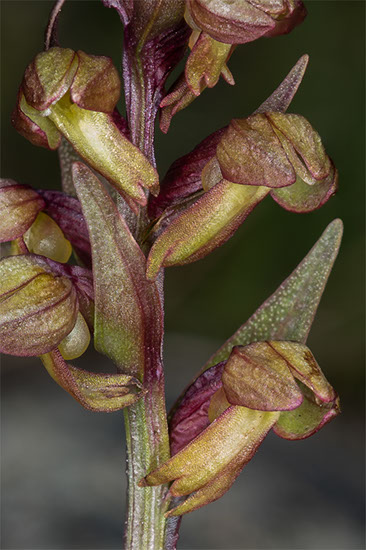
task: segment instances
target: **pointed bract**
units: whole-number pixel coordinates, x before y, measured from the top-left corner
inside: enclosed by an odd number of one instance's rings
[[[269,112],[286,112],[294,97],[303,79],[309,60],[309,55],[303,55],[298,61],[278,87],[260,106],[253,114]]]
[[[109,356],[124,372],[143,378],[146,357],[153,349],[160,353],[161,331],[161,306],[156,284],[147,281],[145,277],[146,260],[124,221],[120,216],[115,205],[95,175],[83,164],[75,162],[73,170],[75,186],[88,227],[92,249],[95,297],[95,346],[97,350]],[[146,323],[149,323],[150,331],[146,331]]]
[[[330,223],[308,254],[297,267],[279,287],[215,354],[210,359],[205,365],[204,370],[215,364],[228,358],[233,347],[237,345],[246,345],[256,341],[277,339],[292,340],[305,343],[326,284],[339,250],[343,232],[343,224],[341,220],[337,219]]]

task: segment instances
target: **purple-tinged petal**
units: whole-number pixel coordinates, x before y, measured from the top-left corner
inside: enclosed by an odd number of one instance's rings
[[[0,242],[5,242],[13,240],[23,235],[32,224],[36,218],[38,213],[44,208],[45,203],[41,196],[29,186],[20,184],[10,179],[1,179],[0,182]]]
[[[277,112],[267,113],[267,116],[279,136],[287,154],[298,175],[310,185],[316,183],[316,181],[323,180],[329,176],[331,169],[331,162],[325,151],[319,135],[305,118],[299,115],[293,114],[285,114]],[[310,180],[307,174],[310,173]]]
[[[273,112],[286,112],[294,97],[303,79],[309,60],[309,55],[303,55],[291,70],[282,82],[276,89],[260,106],[253,114],[264,113],[272,111]]]
[[[89,269],[77,266],[65,264],[51,264],[55,272],[58,266],[61,274],[69,278],[72,282],[76,291],[80,310],[90,329],[93,329],[94,323],[94,297],[93,278],[91,270]]]
[[[166,208],[174,206],[191,195],[202,190],[201,174],[204,167],[215,155],[217,146],[226,128],[217,131],[212,134],[203,141],[189,153],[178,159],[172,164],[162,182],[160,192],[157,197],[150,197],[148,211],[151,218],[156,218],[160,216]]]
[[[216,155],[224,178],[232,182],[248,185],[272,187],[276,188],[292,185],[296,180],[296,174],[280,142],[265,114],[258,114],[245,119],[236,119],[232,120],[217,147]]]
[[[229,403],[263,411],[276,411],[291,410],[299,407],[302,401],[302,395],[289,368],[288,362],[267,342],[258,342],[245,346],[235,347],[226,363],[222,377],[222,381],[226,396]],[[299,357],[295,357],[292,349],[291,359],[296,361]]]
[[[38,54],[28,66],[24,75],[21,87],[28,105],[38,111],[44,111],[60,99],[68,90],[74,78],[79,62],[77,55],[73,50],[64,48],[54,47]]]
[[[275,27],[275,21],[263,11],[245,0],[235,0],[229,3],[224,0],[188,0],[188,6],[190,14],[197,26],[216,40],[230,44],[243,44],[257,39],[267,33]]]
[[[18,94],[17,103],[14,109],[11,117],[11,121],[14,127],[19,133],[33,144],[39,146],[53,150],[58,148],[61,142],[61,135],[53,123],[46,117],[41,116],[38,111],[35,110],[26,103],[23,92],[20,90]]]
[[[274,350],[286,361],[293,376],[312,391],[319,400],[325,403],[333,402],[336,398],[336,392],[326,379],[309,348],[302,343],[281,341],[269,341],[268,344]]]
[[[99,111],[107,113],[113,113],[120,96],[121,86],[119,75],[110,57],[89,55],[79,49],[77,56],[79,61],[75,76],[71,85],[70,92],[72,101],[82,108],[94,111]]]
[[[65,362],[61,354],[57,349],[47,354],[42,355],[41,359],[48,372],[55,381],[64,389],[68,392],[84,407],[89,410],[96,412],[112,412],[117,411],[136,402],[144,393],[141,385],[137,380],[130,376],[122,374],[112,374],[92,373],[75,367]]]
[[[172,414],[169,425],[171,453],[173,456],[189,443],[207,427],[210,423],[208,416],[208,410],[211,399],[215,392],[222,387],[221,377],[224,366],[223,362],[205,371],[200,377],[198,377],[195,381],[186,391],[178,407]]]
[[[287,8],[287,12],[285,16],[276,20],[276,25],[273,30],[269,31],[266,35],[266,37],[271,37],[286,34],[290,32],[293,28],[302,23],[308,13],[302,1],[300,0],[285,0],[284,4]]]

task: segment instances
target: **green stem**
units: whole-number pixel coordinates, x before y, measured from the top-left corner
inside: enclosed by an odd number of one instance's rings
[[[166,519],[164,515],[168,508],[169,501],[163,501],[167,490],[166,486],[152,487],[139,487],[138,483],[146,474],[157,459],[155,452],[157,441],[152,441],[152,434],[149,428],[153,419],[156,427],[161,424],[156,414],[154,419],[147,417],[152,404],[151,395],[125,410],[125,418],[128,459],[127,457],[128,493],[129,500],[128,504],[127,521],[125,540],[125,548],[129,550],[159,550],[165,548],[165,541]],[[163,431],[166,424],[166,419],[159,419],[163,421]]]

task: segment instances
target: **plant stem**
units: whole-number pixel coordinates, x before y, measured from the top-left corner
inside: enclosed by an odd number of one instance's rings
[[[156,440],[162,435],[165,440],[164,434],[157,433],[155,437],[153,433],[160,424],[159,420],[164,420],[162,428],[166,430],[166,419],[159,419],[157,413],[154,419],[148,416],[154,413],[154,404],[150,394],[125,411],[126,434],[128,459],[127,457],[128,493],[129,497],[125,541],[125,548],[129,550],[158,550],[164,548],[166,521],[164,514],[168,507],[170,501],[163,501],[167,490],[166,486],[152,487],[139,487],[138,483],[151,469],[151,465],[157,462],[156,447],[166,447]],[[155,425],[154,430],[149,429],[153,421]]]

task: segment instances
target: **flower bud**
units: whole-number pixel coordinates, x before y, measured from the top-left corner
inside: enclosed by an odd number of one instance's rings
[[[88,326],[83,316],[79,312],[77,316],[76,322],[73,328],[69,334],[60,342],[58,348],[62,355],[64,359],[69,360],[73,360],[80,356],[85,352],[89,345],[90,341],[90,334]]]
[[[155,191],[158,185],[158,177],[156,171],[139,149],[132,144],[121,132],[115,123],[113,113],[120,94],[120,82],[118,74],[110,59],[103,57],[90,56],[81,51],[75,52],[69,49],[51,48],[36,57],[26,70],[19,93],[17,106],[13,114],[13,123],[17,130],[34,144],[54,149],[60,146],[61,134],[70,142],[78,153],[94,168],[107,178],[126,199],[131,198],[145,206],[146,200],[143,186]]]
[[[27,231],[34,221],[37,215],[44,207],[45,203],[41,196],[35,191],[27,185],[21,185],[10,179],[0,179],[0,209],[1,213],[0,222],[0,242],[5,242],[13,240],[21,236]]]
[[[44,210],[57,224],[66,238],[70,242],[77,257],[86,267],[91,268],[91,252],[89,236],[87,226],[82,211],[80,203],[76,198],[59,191],[47,190],[38,190],[38,192],[46,204]]]
[[[78,309],[78,302],[76,290],[69,278],[55,273],[43,257],[28,255],[20,255],[5,258],[0,261],[0,332],[1,352],[14,355],[23,356],[41,355],[55,348],[72,330],[76,321]]]
[[[65,263],[69,260],[72,252],[72,248],[70,243],[65,237],[57,223],[45,213],[41,212],[31,226],[26,232],[23,237],[26,245],[30,253],[32,253],[44,256],[58,262]]]

